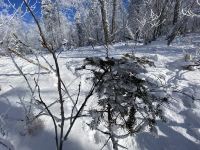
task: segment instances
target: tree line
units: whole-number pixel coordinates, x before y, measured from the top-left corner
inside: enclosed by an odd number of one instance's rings
[[[130,1],[122,0],[82,0],[78,2],[74,1],[67,2],[58,0],[58,1],[45,0],[37,1],[31,7],[36,14],[36,16],[45,34],[45,36],[54,48],[59,49],[68,49],[74,47],[91,46],[116,43],[114,42],[126,42],[124,41],[132,40],[146,44],[152,42],[163,35],[168,42],[169,45],[176,36],[199,31],[200,27],[200,20],[198,16],[193,14],[199,13],[198,1],[194,0],[128,0]],[[16,42],[16,37],[13,38],[13,34],[17,35],[17,39],[37,49],[41,49],[40,40],[38,37],[37,27],[33,21],[27,21],[26,16],[28,11],[23,10],[23,6],[20,8],[5,2],[6,1],[1,1],[1,17],[0,22],[1,26],[0,35],[1,47],[6,47],[15,40]],[[25,44],[22,51],[26,53],[31,52]],[[35,7],[41,4],[41,12]],[[15,10],[14,14],[9,12],[10,9]],[[188,15],[188,12],[192,12],[193,13]]]

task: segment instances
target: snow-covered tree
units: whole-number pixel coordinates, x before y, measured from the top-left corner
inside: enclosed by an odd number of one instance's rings
[[[45,29],[46,33],[46,37],[48,41],[53,48],[54,49],[58,48],[62,45],[63,39],[63,34],[61,30],[61,23],[60,12],[59,7],[57,2],[54,2],[50,0],[42,0],[42,4],[41,2],[42,8],[42,15]]]
[[[129,2],[128,13],[128,27],[129,33],[131,36],[131,38],[137,39],[139,35],[139,25],[140,27],[139,20],[144,16],[142,16],[140,10],[141,12],[142,3],[143,5],[143,0],[132,0]]]
[[[89,45],[94,44],[99,44],[103,42],[103,38],[102,27],[101,18],[100,9],[97,4],[98,3],[93,3],[91,7],[89,8],[89,12],[85,23],[86,25],[86,31],[88,34],[88,43]]]
[[[111,42],[110,39],[110,26],[108,18],[108,14],[107,5],[108,5],[107,0],[98,0],[100,5],[101,12],[102,22],[104,34],[104,39],[105,45],[109,46],[107,45]]]
[[[151,132],[156,132],[155,126],[157,118],[163,119],[162,108],[162,104],[167,102],[167,97],[164,91],[162,93],[158,84],[159,81],[149,81],[147,76],[139,77],[143,74],[147,72],[144,65],[155,65],[145,57],[141,58],[129,54],[125,54],[122,58],[118,59],[112,58],[86,58],[84,68],[90,68],[93,73],[94,77],[92,79],[94,83],[101,81],[95,89],[98,96],[98,105],[90,109],[90,114],[93,119],[89,125],[92,129],[104,134],[110,138],[114,149],[114,150],[118,150],[121,146],[117,140],[124,139],[130,135],[134,135],[142,131],[148,127]]]

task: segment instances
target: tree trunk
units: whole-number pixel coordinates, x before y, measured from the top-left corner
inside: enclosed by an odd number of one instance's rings
[[[156,38],[162,34],[162,30],[163,22],[165,18],[165,12],[167,3],[168,5],[169,0],[165,0],[161,8],[160,12],[157,13],[160,15],[158,19],[158,26],[156,27],[155,28],[153,32],[153,34],[151,40],[151,41],[156,39]],[[159,1],[156,2],[159,3]],[[160,9],[158,8],[157,8],[158,10]]]
[[[105,44],[107,47],[110,42],[109,26],[109,25],[107,13],[106,4],[107,4],[106,0],[99,0],[101,11],[102,19],[104,34]]]
[[[174,26],[177,22],[179,17],[180,7],[180,0],[176,0],[176,2],[174,8],[174,13],[173,20],[173,24]]]
[[[113,5],[112,18],[112,23],[111,34],[114,40],[115,35],[114,37],[114,33],[116,28],[116,16],[117,4],[117,0],[113,0]]]
[[[115,139],[112,128],[112,117],[111,110],[111,106],[112,105],[108,104],[108,129],[110,133],[110,138],[112,142],[113,148],[114,150],[118,150],[118,141]]]

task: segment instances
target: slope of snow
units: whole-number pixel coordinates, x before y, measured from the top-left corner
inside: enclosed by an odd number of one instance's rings
[[[133,137],[129,137],[127,141],[120,142],[130,150],[200,150],[200,100],[193,100],[191,95],[198,99],[200,98],[200,70],[193,71],[183,70],[182,66],[185,64],[184,55],[186,53],[196,54],[200,40],[200,36],[196,35],[177,38],[171,46],[167,46],[163,41],[155,41],[150,45],[144,46],[129,42],[127,43],[118,43],[111,47],[109,51],[110,56],[115,57],[119,57],[123,54],[129,52],[135,52],[137,56],[146,56],[155,61],[156,68],[148,68],[149,73],[149,77],[161,79],[163,84],[167,86],[172,97],[169,104],[164,106],[165,117],[168,119],[166,123],[158,121],[157,127],[158,131],[158,135],[156,136],[146,132]],[[30,93],[24,80],[12,63],[11,59],[5,56],[0,56],[0,112],[1,120],[0,125],[4,130],[6,136],[0,138],[0,142],[3,141],[10,147],[14,147],[15,150],[54,150],[55,146],[53,126],[50,118],[46,116],[42,116],[38,128],[35,129],[34,133],[27,134],[23,119],[25,114],[20,103],[20,99],[24,101],[29,101],[30,97]],[[60,55],[59,62],[62,72],[62,76],[73,98],[77,97],[76,96],[79,82],[82,82],[81,94],[82,99],[90,87],[90,82],[85,79],[91,74],[84,72],[78,78],[74,73],[76,67],[80,67],[84,58],[94,56],[105,57],[105,48],[98,46],[93,51],[92,47],[85,47],[65,52]],[[98,150],[103,146],[106,139],[99,133],[90,130],[86,124],[89,120],[85,118],[78,121],[73,129],[69,139],[65,144],[65,148],[71,150]],[[44,70],[41,70],[40,81],[42,96],[48,104],[52,103],[58,96],[56,92],[56,78],[54,74],[50,74]],[[23,70],[33,87],[34,87],[34,82],[33,78],[37,78],[38,74],[38,68],[16,57],[17,63]],[[70,101],[65,102],[66,115],[70,113],[72,105]],[[88,109],[94,105],[95,95],[90,100],[86,109]],[[51,108],[55,113],[59,114],[59,107],[56,105]],[[53,61],[50,55],[45,56],[53,65]],[[5,150],[4,146],[0,144],[0,150]],[[109,149],[109,146],[104,148]],[[184,94],[180,93],[179,91],[183,92]]]

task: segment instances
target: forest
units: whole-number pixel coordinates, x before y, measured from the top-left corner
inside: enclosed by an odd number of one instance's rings
[[[200,24],[200,0],[194,0],[0,0],[0,150],[200,150]]]

